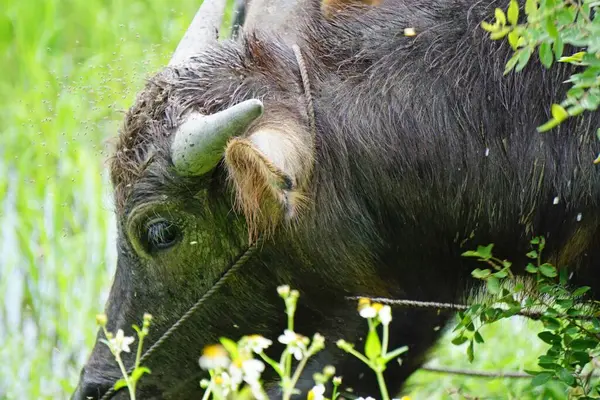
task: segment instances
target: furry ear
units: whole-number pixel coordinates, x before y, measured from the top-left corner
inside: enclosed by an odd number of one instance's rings
[[[306,201],[305,192],[312,169],[314,157],[313,146],[306,133],[298,131],[288,126],[278,124],[278,127],[264,126],[258,128],[247,137],[235,137],[228,142],[225,152],[225,162],[231,182],[236,194],[236,206],[245,216],[248,224],[250,240],[255,239],[259,233],[270,234],[280,222],[293,220],[297,218]]]
[[[322,0],[321,5],[321,10],[326,18],[330,18],[336,13],[344,9],[349,6],[356,5],[379,6],[382,2],[382,0]]]

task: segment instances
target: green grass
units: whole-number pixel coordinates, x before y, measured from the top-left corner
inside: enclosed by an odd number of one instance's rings
[[[94,315],[103,309],[115,264],[114,223],[112,202],[106,170],[107,140],[115,135],[124,110],[129,106],[148,75],[166,63],[198,6],[196,0],[179,0],[168,2],[111,0],[49,0],[35,2],[0,0],[0,52],[3,62],[0,76],[0,256],[0,337],[0,399],[65,399],[77,382],[79,371],[95,339]],[[507,322],[487,328],[487,343],[479,348],[476,362],[469,366],[463,349],[450,346],[447,337],[433,355],[433,361],[446,366],[491,370],[516,370],[534,366],[535,357],[544,349],[529,327]],[[464,398],[450,396],[449,391],[456,388],[482,399],[517,398],[559,399],[565,397],[551,384],[544,391],[530,391],[525,380],[490,380],[447,376],[420,371],[410,381],[413,399]]]

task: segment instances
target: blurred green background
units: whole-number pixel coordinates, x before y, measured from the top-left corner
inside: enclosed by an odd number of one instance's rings
[[[3,64],[0,70],[0,273],[0,382],[0,399],[66,399],[76,383],[79,371],[93,345],[96,329],[94,315],[103,310],[115,263],[113,206],[105,162],[124,111],[131,103],[147,76],[165,65],[199,5],[198,0],[173,0],[168,2],[111,0],[0,0],[0,53]],[[432,355],[431,364],[486,370],[521,370],[535,367],[535,360],[545,347],[535,336],[536,324],[514,319],[484,329],[486,343],[478,348],[476,361],[469,365],[463,347],[452,346],[446,336]],[[421,371],[410,379],[408,389],[413,399],[565,399],[561,386],[552,384],[532,390],[525,380],[467,378]]]

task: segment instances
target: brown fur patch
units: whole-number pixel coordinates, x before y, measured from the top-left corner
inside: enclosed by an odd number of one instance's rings
[[[244,214],[248,225],[249,238],[251,242],[257,238],[259,234],[272,234],[279,223],[287,217],[292,218],[298,215],[298,211],[306,201],[306,197],[299,191],[294,188],[287,188],[290,178],[257,150],[247,138],[233,138],[227,145],[225,153],[225,161],[228,167],[229,179],[235,190],[236,196],[235,207]]]

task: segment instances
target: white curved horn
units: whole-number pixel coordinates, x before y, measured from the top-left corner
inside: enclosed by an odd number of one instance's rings
[[[221,25],[226,5],[226,0],[204,0],[179,44],[178,45],[168,65],[171,66],[184,63],[191,57],[199,53],[210,45],[216,43],[217,39],[217,32]]]
[[[263,103],[255,98],[240,103],[229,108],[211,115],[205,115],[195,112],[190,114],[185,121],[177,130],[171,146],[171,157],[178,174],[185,176],[199,176],[212,170],[222,158],[226,143],[232,137],[244,133],[251,123],[263,114]]]

